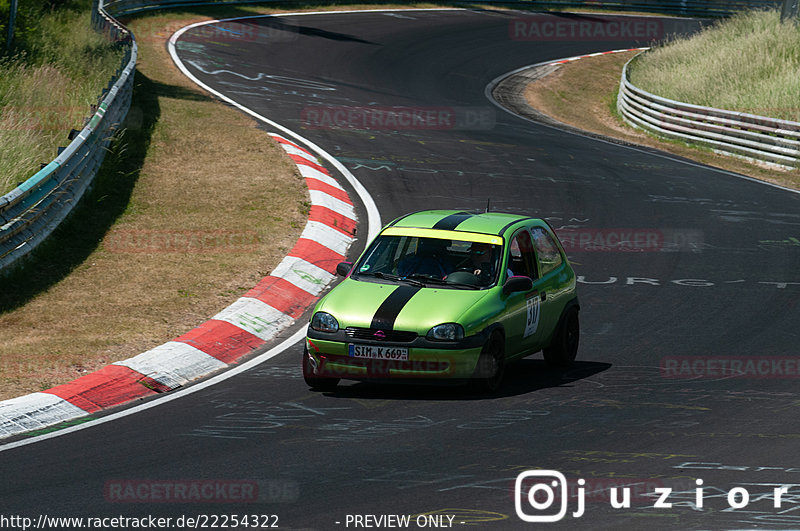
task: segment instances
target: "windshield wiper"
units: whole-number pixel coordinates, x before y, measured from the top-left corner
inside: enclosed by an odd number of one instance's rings
[[[412,279],[407,277],[402,277],[395,275],[387,273],[377,272],[362,272],[357,274],[360,276],[372,276],[379,279],[395,281],[404,281],[416,286],[425,287],[425,284],[417,280]]]
[[[409,278],[418,279],[422,279],[426,282],[435,284],[474,289],[480,289],[479,286],[463,283],[454,282],[450,282],[446,280],[428,276],[428,275],[417,274],[413,274],[409,276]]]

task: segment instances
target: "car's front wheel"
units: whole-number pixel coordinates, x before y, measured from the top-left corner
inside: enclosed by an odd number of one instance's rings
[[[333,391],[339,383],[339,378],[329,378],[316,376],[314,373],[314,369],[312,360],[306,346],[304,346],[302,365],[303,377],[307,385],[314,391]]]
[[[577,306],[570,306],[563,315],[558,327],[555,332],[550,346],[543,349],[543,354],[545,362],[552,367],[566,367],[572,364],[576,357],[579,343],[580,330],[578,312]]]
[[[503,378],[505,370],[504,339],[502,333],[498,331],[494,331],[484,345],[480,354],[471,384],[474,389],[484,393],[497,391],[500,388]]]

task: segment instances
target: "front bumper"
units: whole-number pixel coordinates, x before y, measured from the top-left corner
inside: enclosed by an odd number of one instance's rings
[[[458,342],[434,342],[420,337],[409,343],[376,342],[347,339],[341,337],[329,338],[337,334],[325,334],[310,330],[306,340],[307,353],[314,375],[318,377],[353,379],[449,379],[457,380],[468,379],[473,376],[484,341],[481,334]],[[349,356],[349,344],[376,345],[408,348],[408,360],[382,360],[358,358]]]

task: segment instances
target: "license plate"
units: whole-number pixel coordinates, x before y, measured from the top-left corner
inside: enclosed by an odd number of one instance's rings
[[[365,345],[361,345],[349,344],[349,357],[382,360],[408,360],[408,348],[404,347]]]

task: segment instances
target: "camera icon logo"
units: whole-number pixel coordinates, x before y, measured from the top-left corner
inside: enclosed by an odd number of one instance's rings
[[[517,515],[521,520],[528,522],[558,522],[566,515],[568,501],[567,480],[563,474],[554,470],[530,470],[521,473],[516,477],[514,494],[515,500],[515,507]],[[560,489],[560,500],[558,512],[548,514],[548,510],[551,509],[556,499],[556,489]],[[531,486],[529,482],[534,479],[539,480]]]

